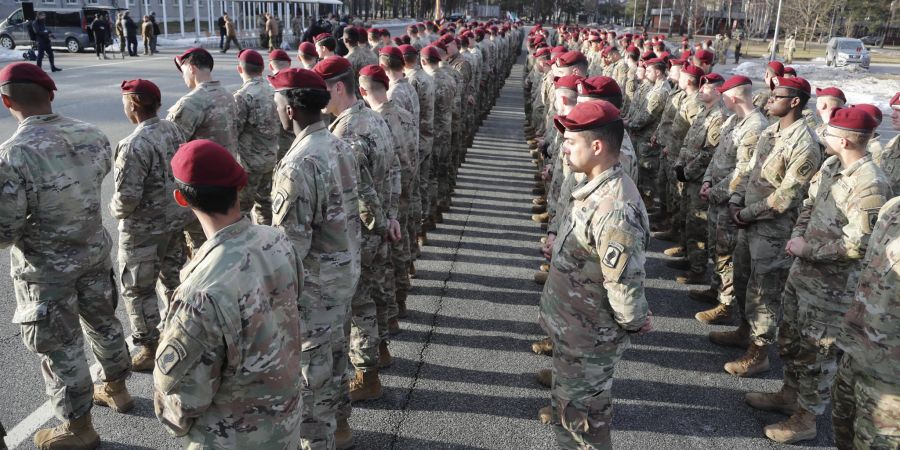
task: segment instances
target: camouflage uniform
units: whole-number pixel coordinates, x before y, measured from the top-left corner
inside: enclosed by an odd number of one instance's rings
[[[375,264],[385,231],[390,198],[390,174],[393,150],[392,137],[383,119],[360,100],[337,116],[329,127],[334,135],[350,145],[357,159],[360,175],[358,181],[359,203],[359,213],[364,227],[361,240],[361,277],[351,303],[351,326],[345,330],[345,335],[350,334],[350,360],[357,369],[364,372],[378,369],[378,347],[380,342],[377,324],[377,310],[371,291],[382,285],[382,269]],[[350,417],[349,392],[349,377],[344,382],[342,397],[338,409],[338,420]]]
[[[277,161],[278,141],[273,138],[281,128],[273,97],[274,92],[270,85],[259,76],[246,81],[234,94],[237,140],[237,159],[244,168],[248,176],[248,183],[240,192],[240,203],[242,212],[249,217],[252,209],[254,221],[259,224],[270,224],[272,212],[271,197],[272,172]]]
[[[404,232],[410,234],[411,258],[414,260],[418,254],[416,236],[420,234],[423,215],[430,214],[430,199],[429,192],[433,184],[436,190],[437,182],[433,169],[434,163],[433,152],[434,132],[435,92],[434,78],[418,65],[415,69],[406,69],[405,75],[415,90],[419,101],[418,163],[418,167],[415,171],[415,177],[412,181],[408,227]]]
[[[900,344],[899,298],[896,291],[900,278],[898,259],[900,252],[900,242],[897,238],[897,225],[900,221],[900,199],[894,198],[881,207],[859,277],[850,277],[847,288],[852,298],[836,343],[844,352],[832,389],[832,418],[835,444],[841,449],[884,449],[897,448],[900,443]]]
[[[273,228],[252,225],[246,217],[239,221],[218,231],[200,248],[182,272],[182,280],[167,314],[164,331],[157,352],[154,376],[154,408],[157,416],[170,434],[185,437],[186,448],[251,448],[264,443],[282,448],[298,448],[300,438],[301,387],[300,359],[295,356],[301,342],[300,315],[309,313],[297,307],[302,287],[302,265],[286,236]]]
[[[226,91],[219,81],[202,82],[169,109],[166,120],[171,121],[180,128],[186,142],[198,139],[209,139],[223,146],[231,153],[236,155],[238,150],[236,114],[234,100],[231,94]],[[194,218],[185,228],[186,239],[189,249],[193,251],[199,248],[206,239],[198,221]]]
[[[611,66],[611,76],[618,84],[620,88],[624,88],[626,84],[629,71],[628,66],[624,58],[620,58],[618,61]]]
[[[734,255],[735,293],[739,307],[750,326],[752,340],[758,345],[766,345],[775,342],[777,327],[777,312],[791,260],[784,250],[809,181],[820,164],[821,155],[813,133],[801,119],[781,131],[778,123],[767,128],[761,134],[755,151],[746,168],[737,167],[735,189],[729,203],[742,207],[739,219],[750,224],[739,232]]]
[[[652,199],[655,191],[654,180],[659,170],[659,147],[650,145],[650,135],[655,131],[662,116],[668,94],[665,88],[665,80],[657,80],[648,93],[635,103],[632,103],[635,107],[630,111],[628,121],[628,129],[634,139],[639,160],[639,175],[636,180],[642,195],[646,199]]]
[[[710,183],[710,188],[707,214],[708,224],[708,244],[712,252],[715,275],[712,278],[711,289],[718,292],[718,299],[721,304],[728,306],[734,304],[734,278],[733,253],[735,248],[738,230],[730,216],[728,202],[734,192],[732,176],[739,164],[744,171],[759,140],[760,133],[767,127],[765,118],[759,109],[755,109],[743,119],[734,114],[722,124],[721,139],[704,174],[703,183]]]
[[[636,101],[635,94],[639,85],[639,82],[636,77],[637,70],[637,66],[628,66],[628,70],[625,79],[625,83],[621,87],[623,95],[623,100],[624,104],[622,110],[622,116],[631,115],[631,110]],[[668,91],[664,83],[664,88],[666,91],[666,96],[668,97]],[[655,129],[648,130],[652,133]],[[663,102],[665,108],[665,99]]]
[[[653,133],[656,137],[657,145],[661,148],[671,147],[675,145],[671,138],[671,130],[674,119],[687,93],[677,87],[670,89],[667,98],[665,107],[656,129]],[[657,184],[658,196],[660,200],[660,207],[671,215],[676,211],[674,201],[675,192],[670,189],[670,171],[669,158],[661,153],[660,154],[659,170],[657,176]]]
[[[647,215],[636,187],[622,172],[621,166],[617,164],[596,177],[582,181],[572,194],[572,204],[561,227],[559,237],[555,240],[549,275],[542,294],[540,322],[554,344],[551,402],[554,427],[560,448],[610,448],[611,393],[612,374],[629,341],[628,332],[640,329],[646,320],[648,309],[643,290],[645,246],[649,239]]]
[[[329,133],[322,121],[306,127],[297,138],[285,158],[279,163],[274,177],[273,200],[273,225],[283,230],[291,241],[303,266],[304,288],[299,300],[302,337],[300,364],[304,379],[301,433],[303,448],[333,448],[337,407],[348,362],[344,327],[349,315],[351,301],[360,276],[358,248],[359,228],[351,226],[354,221],[358,222],[358,203],[346,201],[345,191],[351,191],[356,196],[355,174],[358,170],[349,146]],[[351,184],[347,185],[343,172],[352,173]]]
[[[82,330],[86,333],[95,357],[100,364],[102,381],[115,381],[129,375],[130,361],[121,324],[115,317],[117,299],[110,255],[111,239],[101,221],[101,184],[111,168],[111,150],[108,140],[99,129],[91,125],[55,114],[31,116],[23,120],[12,137],[0,146],[0,247],[10,247],[10,265],[17,305],[12,321],[20,325],[23,342],[28,349],[40,356],[45,385],[55,415],[62,420],[73,420],[89,412],[92,406],[93,384],[85,356]]]
[[[700,198],[699,193],[702,183],[702,179],[714,151],[720,141],[723,121],[726,117],[723,105],[719,101],[715,104],[703,106],[686,135],[676,165],[676,170],[681,170],[684,175],[683,189],[681,205],[685,214],[683,240],[686,244],[685,249],[686,258],[690,264],[690,271],[694,273],[705,273],[709,256],[707,246],[708,231],[707,214],[708,204]]]
[[[465,152],[468,129],[467,130],[468,116],[472,107],[467,103],[473,89],[471,66],[458,54],[447,59],[448,72],[453,76],[457,84],[458,94],[455,100],[456,106],[454,111],[450,153],[449,154],[450,163],[451,183],[455,182],[455,175]]]
[[[900,195],[900,136],[896,136],[880,151],[872,152],[873,159],[877,165],[881,168],[891,183],[892,190],[896,195]]]
[[[360,69],[368,65],[378,65],[378,59],[377,55],[367,48],[363,48],[362,46],[357,46],[355,47],[349,47],[348,53],[344,56],[350,63],[355,76],[358,78]]]
[[[680,103],[678,111],[674,115],[671,127],[668,131],[669,136],[666,143],[667,150],[666,157],[669,172],[667,176],[668,184],[667,190],[671,199],[668,210],[675,212],[674,217],[673,228],[679,232],[683,230],[687,217],[687,209],[689,205],[684,205],[684,183],[676,179],[675,168],[678,164],[680,152],[684,144],[685,137],[703,108],[698,96],[699,92],[687,93]]]
[[[410,228],[410,205],[418,167],[417,135],[412,114],[396,106],[391,100],[373,109],[383,117],[392,135],[396,174],[392,167],[392,194],[391,205],[396,205],[396,209],[391,207],[388,215],[396,218],[400,224],[401,232],[400,242],[382,243],[386,247],[390,247],[390,259],[382,264],[385,272],[383,288],[375,298],[378,309],[378,328],[382,340],[386,340],[388,336],[387,319],[396,318],[399,312],[397,302],[398,297],[405,299],[410,286],[408,269],[411,262],[411,241],[415,240],[415,235],[407,232]],[[400,185],[394,185],[395,179]]]
[[[791,266],[782,297],[783,316],[778,335],[779,350],[784,366],[784,385],[797,389],[799,403],[802,408],[818,415],[823,413],[827,404],[829,392],[837,366],[836,348],[834,344],[840,325],[840,320],[847,311],[851,298],[844,293],[849,277],[855,277],[860,268],[879,209],[891,195],[890,184],[868,155],[844,168],[838,156],[831,156],[810,182],[808,196],[804,201],[790,237],[803,237],[808,245],[804,254],[798,255]]]
[[[455,102],[459,95],[457,86],[454,79],[447,68],[440,67],[433,74],[435,86],[434,133],[434,145],[433,149],[434,167],[434,172],[437,179],[437,184],[430,192],[430,199],[431,213],[436,212],[438,203],[445,204],[449,201],[450,193],[450,155],[451,137],[454,120]]]
[[[157,279],[165,286],[166,294],[162,301],[167,305],[179,281],[179,270],[185,261],[183,228],[189,219],[190,210],[178,206],[171,197],[175,185],[169,163],[183,141],[183,137],[178,127],[168,121],[154,117],[139,124],[129,136],[120,141],[116,149],[114,173],[115,189],[110,206],[111,215],[119,220],[118,273],[122,286],[122,295],[132,330],[132,341],[139,345],[155,344],[159,336],[158,326],[161,320],[156,290]]]

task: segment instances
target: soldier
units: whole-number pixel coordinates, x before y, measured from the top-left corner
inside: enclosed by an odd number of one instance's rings
[[[0,248],[10,247],[10,266],[17,306],[11,322],[19,324],[24,346],[40,357],[45,386],[54,414],[62,423],[56,427],[41,429],[34,436],[34,444],[40,449],[94,449],[101,442],[91,422],[92,401],[124,413],[134,405],[124,383],[129,374],[130,362],[121,324],[115,316],[116,297],[110,252],[111,238],[101,222],[101,185],[106,174],[110,171],[112,154],[108,140],[97,127],[53,113],[51,104],[56,87],[49,75],[32,63],[18,62],[0,69],[0,92],[4,105],[19,124],[16,133],[0,146],[0,236]],[[101,385],[93,385],[84,351],[82,326],[100,367]]]
[[[309,70],[313,69],[320,59],[319,53],[317,51],[315,45],[309,42],[302,42],[298,48],[298,60],[300,61],[302,68]]]
[[[758,90],[754,93],[753,102],[755,106],[763,111],[769,117],[767,110],[768,105],[768,101],[772,91],[772,80],[776,77],[784,77],[784,65],[778,61],[770,61],[767,65],[764,75],[764,87]]]
[[[873,154],[873,159],[885,173],[892,185],[892,190],[898,195],[900,195],[900,135],[893,137],[881,151]],[[891,121],[893,130],[900,131],[900,92],[897,92],[889,102],[892,109]]]
[[[748,393],[745,400],[754,408],[780,412],[791,415],[790,419],[764,427],[766,437],[780,443],[791,443],[816,438],[816,415],[823,414],[829,399],[828,391],[837,368],[837,349],[834,344],[839,332],[841,319],[847,311],[851,299],[844,292],[850,278],[857,277],[879,209],[892,195],[888,180],[866,152],[866,145],[878,123],[867,111],[855,108],[838,108],[832,113],[824,141],[829,157],[811,181],[808,194],[784,251],[794,258],[783,293],[783,318],[779,328],[778,341],[779,352],[785,365],[783,389],[775,393]]]
[[[338,429],[345,427],[351,411],[350,402],[380,398],[383,393],[378,373],[378,358],[379,336],[377,324],[377,310],[371,291],[382,284],[381,280],[382,270],[374,264],[384,235],[396,236],[400,231],[396,217],[388,217],[390,196],[389,174],[393,149],[392,137],[383,119],[357,99],[356,81],[348,60],[335,56],[326,59],[317,64],[315,70],[326,82],[331,98],[325,111],[336,117],[329,127],[334,135],[350,145],[357,159],[360,174],[358,180],[359,204],[359,215],[362,222],[361,257],[361,277],[351,303],[351,327],[345,330],[345,335],[350,333],[350,360],[356,369],[355,378],[345,383],[338,407]]]
[[[713,52],[709,50],[700,50],[693,55],[691,60],[693,65],[697,66],[703,69],[704,73],[710,73],[712,68],[715,63],[715,56]]]
[[[773,81],[775,87],[769,105],[769,112],[780,121],[765,129],[745,170],[735,171],[734,192],[729,201],[730,216],[740,229],[734,255],[735,292],[739,307],[743,312],[743,319],[737,329],[725,332],[711,332],[708,339],[719,345],[746,347],[746,353],[740,358],[725,364],[725,370],[733,375],[745,377],[769,370],[768,346],[775,342],[778,325],[777,316],[781,294],[791,262],[784,250],[797,216],[799,207],[808,183],[820,165],[821,156],[816,139],[802,118],[802,111],[810,97],[810,88],[806,79],[777,77]]]
[[[681,204],[685,211],[684,234],[682,240],[685,244],[684,253],[689,265],[687,274],[678,275],[675,280],[680,284],[705,284],[707,280],[706,272],[709,255],[707,245],[708,232],[707,215],[707,205],[699,196],[702,179],[714,151],[721,139],[721,126],[726,118],[721,99],[721,94],[715,89],[724,83],[724,79],[716,73],[703,75],[700,80],[699,100],[702,104],[700,110],[687,133],[674,169],[676,179],[683,184]]]
[[[735,305],[733,256],[738,230],[730,217],[727,203],[733,193],[732,175],[735,170],[744,171],[756,147],[760,134],[768,126],[764,115],[753,105],[751,96],[752,82],[746,77],[737,75],[730,78],[719,88],[725,108],[734,113],[722,124],[720,141],[705,172],[699,194],[701,199],[708,203],[708,241],[714,269],[711,286],[706,290],[691,290],[688,295],[695,300],[716,305],[713,309],[699,312],[694,316],[698,321],[709,324],[730,324]]]
[[[378,60],[377,56],[368,49],[359,45],[362,38],[356,28],[348,26],[344,28],[343,35],[343,41],[348,48],[348,52],[346,57],[350,62],[355,74],[358,78],[360,69],[366,65],[377,64]]]
[[[639,103],[632,104],[634,108],[625,123],[626,128],[633,137],[636,144],[639,157],[638,167],[639,173],[637,183],[645,205],[654,205],[654,199],[656,191],[654,180],[655,176],[659,169],[659,147],[650,143],[650,134],[655,131],[662,116],[668,94],[665,84],[665,74],[666,62],[658,57],[645,62],[645,76],[651,88],[649,92],[640,98]]]
[[[477,86],[471,65],[460,53],[458,39],[445,39],[447,51],[446,63],[453,68],[453,72],[458,73],[459,99],[460,97],[459,123],[454,122],[454,132],[451,145],[452,171],[455,184],[455,176],[457,168],[462,164],[469,139],[469,135],[474,129],[474,108],[476,104],[475,94]],[[449,203],[443,208],[439,208],[438,220],[441,213],[449,210]]]
[[[292,61],[289,55],[283,50],[279,49],[273,51],[269,53],[269,68],[272,75],[276,75],[279,71],[287,69],[291,67]]]
[[[412,181],[418,168],[417,153],[418,134],[413,115],[395,104],[387,95],[388,87],[391,81],[384,69],[376,65],[364,66],[359,79],[361,96],[366,103],[384,119],[391,133],[393,145],[390,178],[390,198],[388,216],[396,218],[400,226],[396,234],[388,235],[379,250],[376,264],[384,268],[384,280],[381,288],[374,289],[373,293],[378,313],[378,327],[381,341],[379,349],[379,368],[390,366],[391,358],[388,348],[388,333],[395,334],[400,331],[397,319],[398,309],[396,298],[396,279],[404,277],[408,286],[408,268],[410,264],[410,236],[405,233],[408,226]]]
[[[300,439],[301,383],[300,359],[295,356],[301,342],[299,301],[303,286],[302,265],[289,239],[281,232],[268,227],[253,225],[240,211],[238,190],[249,181],[246,172],[226,149],[210,140],[200,139],[182,145],[171,161],[172,173],[176,181],[175,199],[179,206],[191,209],[201,223],[208,239],[197,251],[182,273],[182,283],[176,291],[167,313],[154,373],[154,411],[171,435],[183,437],[187,448],[249,448],[264,442],[284,448],[298,448]]]
[[[791,64],[793,61],[793,57],[796,50],[796,40],[793,33],[786,38],[785,43],[785,59],[784,64]]]
[[[895,289],[898,285],[897,226],[900,222],[900,198],[896,197],[884,204],[879,213],[861,271],[857,277],[850,277],[847,288],[852,298],[835,343],[844,353],[840,359],[832,390],[832,419],[835,445],[840,449],[869,449],[896,448],[898,443],[897,430],[900,425],[899,411],[900,393],[897,370],[900,352],[898,322],[898,296]]]
[[[434,108],[434,134],[432,155],[433,161],[433,172],[436,182],[431,184],[429,191],[429,207],[428,216],[436,216],[439,210],[439,205],[442,209],[449,207],[451,190],[450,181],[450,149],[453,118],[454,103],[458,97],[458,88],[448,68],[440,66],[441,58],[436,47],[427,47],[421,51],[421,63],[427,73],[433,78],[435,87]],[[418,238],[420,247],[424,245],[426,239],[425,228]]]
[[[248,184],[240,192],[242,212],[255,223],[265,225],[271,224],[272,216],[271,186],[272,172],[277,161],[278,142],[272,138],[279,130],[272,89],[262,78],[264,63],[262,56],[253,49],[244,49],[238,55],[238,72],[244,82],[234,95],[238,141],[237,156],[248,177]]]
[[[664,149],[671,141],[671,129],[674,118],[686,94],[679,84],[680,75],[683,67],[677,61],[673,61],[668,73],[667,84],[668,93],[665,106],[656,130],[651,130],[650,145],[659,147]],[[657,218],[658,230],[670,229],[674,221],[673,215],[676,210],[674,206],[674,193],[670,192],[668,179],[670,170],[667,156],[660,152],[659,172],[657,174],[657,188],[659,200],[657,212],[650,217]]]
[[[132,369],[136,371],[152,371],[159,335],[160,314],[156,289],[158,279],[167,291],[162,303],[168,305],[173,292],[179,283],[179,270],[185,261],[183,228],[188,221],[188,213],[171,201],[174,184],[169,163],[184,139],[180,129],[172,123],[158,118],[157,113],[161,103],[160,89],[150,81],[138,79],[122,82],[121,88],[125,116],[137,127],[129,136],[119,142],[114,155],[114,171],[115,189],[110,206],[111,215],[119,220],[118,258],[119,278],[122,284],[122,295],[132,330],[132,342],[141,348],[132,359]]]
[[[327,33],[321,33],[315,36],[313,40],[317,54],[321,60],[323,60],[331,56],[336,56],[335,51],[337,43],[336,40],[331,33],[325,32]]]
[[[843,107],[846,103],[846,98],[842,90],[836,87],[827,87],[823,89],[816,88],[816,105],[815,103],[816,112],[822,121],[822,124],[815,128],[816,135],[821,143],[824,139],[823,133],[826,129],[831,116],[832,111],[837,108]]]
[[[628,343],[630,334],[642,334],[653,329],[643,289],[645,246],[648,240],[648,220],[636,186],[622,172],[617,153],[625,129],[613,104],[600,100],[578,104],[567,116],[557,116],[555,122],[565,139],[564,150],[573,171],[587,175],[572,194],[572,206],[561,227],[563,238],[553,244],[550,273],[541,298],[541,326],[549,335],[553,344],[553,370],[551,398],[551,418],[559,447],[568,449],[610,446],[611,392],[612,374]]]
[[[406,78],[404,71],[404,59],[403,54],[399,47],[393,46],[388,46],[381,49],[379,53],[378,63],[386,72],[390,80],[390,88],[388,92],[389,97],[397,106],[402,108],[413,115],[416,128],[419,126],[418,119],[420,115],[420,106],[418,100],[418,95],[415,90]]]
[[[273,225],[286,233],[303,263],[304,287],[300,300],[302,340],[300,362],[304,380],[301,434],[302,448],[344,448],[352,443],[349,426],[336,427],[336,409],[348,363],[344,326],[349,317],[350,304],[360,276],[359,257],[360,230],[357,197],[357,162],[350,147],[329,132],[321,118],[321,110],[328,104],[330,97],[324,80],[316,73],[303,69],[290,69],[271,77],[279,117],[284,128],[291,128],[297,137],[276,170],[273,192],[275,201]]]
[[[180,128],[186,142],[198,139],[210,139],[233,153],[237,152],[237,127],[234,97],[226,91],[220,82],[212,79],[213,57],[203,48],[192,48],[174,58],[176,66],[181,73],[186,86],[191,90],[170,108],[166,119],[172,122]],[[185,229],[187,244],[191,252],[199,248],[206,239],[198,221],[192,219]]]

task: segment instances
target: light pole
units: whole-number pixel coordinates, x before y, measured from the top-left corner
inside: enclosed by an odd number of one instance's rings
[[[774,61],[776,57],[776,49],[778,41],[780,21],[781,10],[783,1],[779,0],[778,5],[775,28],[770,54],[769,61]]]
[[[634,0],[633,14],[632,27],[633,28],[635,28],[636,20],[637,1],[638,0]]]

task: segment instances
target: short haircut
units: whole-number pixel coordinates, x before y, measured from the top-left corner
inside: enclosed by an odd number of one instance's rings
[[[242,68],[243,72],[249,75],[254,76],[263,74],[264,67],[260,65],[255,64],[243,61],[239,61],[240,67]]]
[[[183,194],[185,199],[190,206],[207,214],[215,214],[224,215],[234,206],[238,198],[238,189],[234,187],[228,187],[201,185],[189,185],[175,179],[176,188]]]
[[[355,27],[346,27],[343,32],[343,36],[345,44],[353,47],[357,46],[360,40],[359,32],[357,31]]]
[[[840,107],[844,106],[845,102],[838,97],[829,96],[819,97],[816,98],[824,101],[828,107],[833,108]]]
[[[291,61],[277,60],[270,60],[271,63],[274,68],[279,71],[284,70],[291,67]]]
[[[645,69],[648,68],[652,68],[656,69],[663,74],[665,74],[666,70],[666,65],[665,63],[660,61],[661,62],[656,62],[649,64],[645,64]]]
[[[585,60],[585,62],[580,62],[572,66],[574,71],[574,69],[578,69],[582,75],[583,76],[588,76],[588,64]]]
[[[344,84],[345,88],[349,95],[356,95],[357,87],[357,80],[353,70],[347,70],[346,72],[340,75],[327,80],[326,79],[326,84],[330,87],[334,86],[335,84],[339,82]]]
[[[436,57],[430,56],[426,57],[423,53],[421,59],[425,61],[430,65],[440,64],[441,59],[440,57]]]
[[[146,94],[138,93],[127,94],[130,102],[145,115],[155,115],[161,106],[160,102],[154,97]]]
[[[810,98],[810,94],[809,94],[804,91],[797,90],[797,96],[800,101],[798,108],[801,110],[805,108]]]
[[[329,50],[330,51],[334,52],[336,48],[336,40],[332,37],[327,37],[315,43],[315,45],[321,46]]]
[[[361,87],[367,91],[374,92],[385,92],[388,90],[381,82],[373,80],[372,78],[363,75],[359,77],[359,83]]]
[[[396,71],[403,70],[404,66],[403,60],[393,57],[386,55],[379,55],[379,62],[384,64],[388,69],[392,71]]]
[[[732,97],[747,99],[750,99],[753,91],[752,85],[748,84],[744,84],[736,87],[726,92],[732,92]]]
[[[404,54],[404,63],[408,65],[414,65],[419,62],[420,56],[418,53],[407,53],[409,54]]]
[[[835,135],[846,139],[852,143],[857,149],[864,149],[874,134],[871,132],[864,132],[847,130],[830,126],[830,132]]]
[[[585,138],[590,142],[597,140],[601,141],[608,149],[614,149],[614,153],[618,155],[624,138],[625,131],[623,121],[619,119],[606,124],[600,127],[583,131]]]
[[[197,67],[203,69],[211,71],[213,70],[213,57],[206,52],[195,51],[183,59],[181,65],[189,64]]]
[[[0,86],[0,94],[5,95],[15,102],[24,105],[39,105],[45,102],[50,102],[51,93],[44,88],[34,83],[18,82],[13,82]]]
[[[330,94],[327,90],[317,89],[288,89],[277,92],[284,96],[289,106],[293,109],[302,111],[306,113],[319,113],[322,109],[326,107],[330,99]]]

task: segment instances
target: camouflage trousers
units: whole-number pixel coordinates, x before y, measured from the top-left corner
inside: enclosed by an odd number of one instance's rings
[[[658,188],[656,180],[660,164],[660,153],[658,147],[650,145],[649,138],[639,135],[635,135],[633,141],[638,152],[638,180],[635,180],[639,190],[646,203],[652,203],[654,197],[658,191]]]
[[[311,340],[304,339],[303,347],[300,355],[301,367],[304,380],[302,391],[302,421],[300,426],[301,448],[305,450],[331,450],[335,448],[334,436],[339,408],[343,401],[345,384],[349,383],[348,370],[348,340],[345,328],[348,311],[344,310],[342,315],[344,320],[331,326],[319,336],[319,342],[311,345]],[[323,314],[333,313],[333,309],[329,311]]]
[[[686,247],[686,243],[682,232],[684,229],[687,217],[687,206],[684,201],[685,183],[678,181],[674,173],[675,161],[670,155],[667,162],[666,167],[668,171],[666,178],[668,185],[666,189],[667,195],[667,210],[670,214],[672,227],[678,234],[682,236],[681,245]]]
[[[660,153],[657,173],[655,178],[656,182],[657,196],[659,201],[658,205],[660,209],[665,215],[665,219],[669,220],[668,212],[671,211],[670,206],[670,184],[668,180],[669,174],[669,163],[666,157]]]
[[[609,335],[591,338],[598,343],[590,353],[586,353],[554,338],[553,342],[553,373],[551,385],[551,399],[552,421],[558,444],[561,449],[611,449],[611,435],[610,424],[612,417],[612,398],[611,391],[615,366],[621,358],[628,344],[628,336],[617,330],[610,330]]]
[[[452,149],[448,139],[442,140],[440,144],[437,144],[438,140],[436,139],[435,152],[436,150],[435,169],[437,180],[437,200],[432,206],[432,210],[436,212],[438,204],[444,204],[448,203],[450,199],[451,181],[451,168],[452,162],[451,155]]]
[[[455,183],[456,174],[461,162],[462,154],[464,146],[464,135],[462,129],[462,124],[463,116],[454,117],[454,123],[452,132],[450,149],[448,155],[448,166],[451,185]]]
[[[413,222],[408,215],[404,213],[404,206],[401,200],[399,221],[401,226],[401,237],[399,241],[390,243],[390,266],[391,270],[385,277],[387,296],[387,315],[386,320],[397,318],[399,312],[396,298],[405,298],[411,286],[408,269],[412,261],[411,250],[412,243],[415,239],[415,234],[407,232]],[[382,325],[379,320],[379,331]]]
[[[271,225],[272,221],[272,206],[271,197],[273,170],[258,172],[247,172],[248,178],[248,184],[240,191],[239,196],[242,213],[246,216],[251,218],[254,223],[262,225]]]
[[[162,300],[164,305],[168,305],[171,295],[180,283],[179,271],[185,262],[183,233],[179,231],[157,234],[144,234],[122,231],[120,235],[117,258],[119,279],[122,287],[121,294],[132,330],[132,342],[137,345],[144,345],[157,343],[160,333],[158,327],[161,321],[158,296],[156,290],[157,279],[165,288],[165,296]]]
[[[684,222],[682,240],[685,244],[685,253],[690,266],[689,271],[696,273],[705,273],[709,256],[707,245],[708,233],[707,213],[708,209],[707,203],[701,200],[699,194],[700,184],[696,182],[683,182],[681,207],[684,211]]]
[[[420,149],[417,178],[415,184],[417,192],[411,197],[412,207],[410,221],[413,227],[413,241],[421,232],[421,224],[423,219],[427,216],[431,214],[432,202],[436,201],[437,193],[437,181],[433,169],[434,160],[432,155],[435,145],[429,145],[426,151],[422,151],[422,146]],[[417,251],[411,251],[414,260],[417,256]],[[418,200],[418,207],[415,201]]]
[[[835,444],[839,450],[851,449],[862,450],[895,450],[900,448],[900,386],[896,383],[889,383],[874,377],[856,362],[850,354],[844,354],[840,361],[839,367],[832,390],[832,420]]]
[[[395,272],[392,255],[393,243],[385,240],[379,246],[374,266],[381,268],[377,282],[372,288],[371,295],[374,301],[376,309],[376,319],[379,343],[387,340],[389,336],[387,324],[389,317],[390,304],[393,303],[396,311],[396,290],[394,286],[394,276]]]
[[[357,289],[352,298],[351,307],[350,349],[349,353],[350,361],[356,369],[363,371],[378,369],[378,346],[380,342],[378,327],[378,314],[375,299],[377,289],[381,289],[383,283],[384,269],[378,264],[387,264],[386,251],[382,253],[382,237],[364,229],[361,244],[361,275]]]
[[[104,267],[89,271],[72,281],[61,283],[35,283],[16,278],[12,279],[18,307],[12,322],[20,324],[23,343],[27,349],[39,355],[46,391],[55,414],[61,420],[73,420],[89,412],[92,406],[93,383],[84,351],[84,335],[86,335],[95,358],[100,366],[100,378],[104,381],[116,381],[129,375],[131,362],[126,344],[122,325],[115,316],[118,300],[111,263],[108,259]]]
[[[760,232],[761,223],[755,222],[739,232],[734,254],[734,286],[737,303],[751,329],[751,337],[757,345],[768,345],[774,343],[776,339],[778,324],[777,314],[781,304],[781,294],[787,278],[789,261],[784,251],[787,239],[764,236]]]
[[[734,288],[734,270],[733,255],[737,239],[738,231],[730,216],[727,205],[710,205],[707,212],[708,224],[708,247],[712,252],[715,273],[711,281],[711,289],[718,291],[718,299],[721,304],[728,306],[733,304],[735,299]]]

